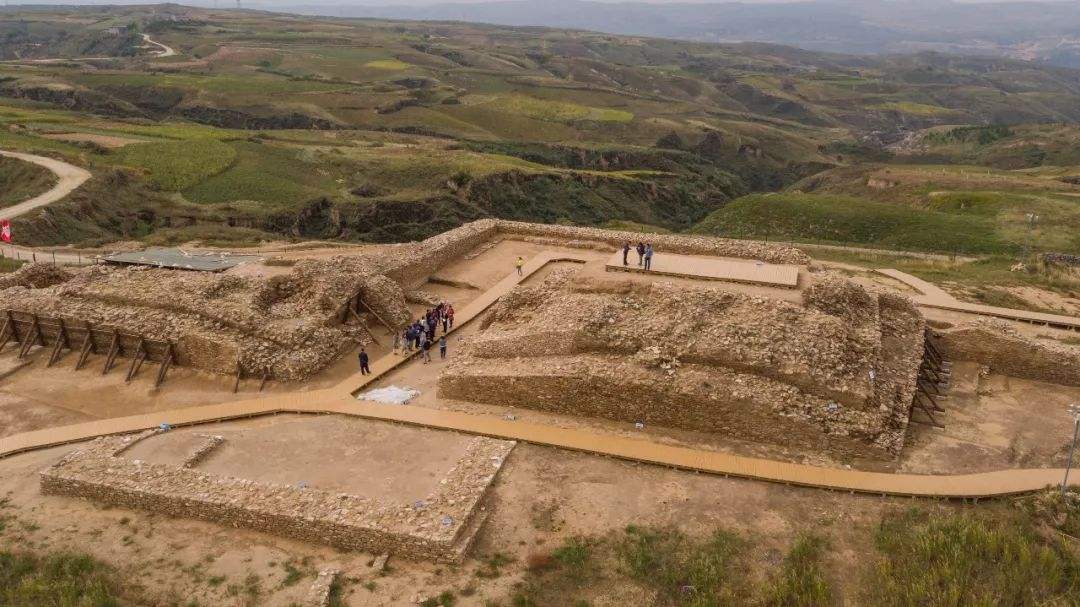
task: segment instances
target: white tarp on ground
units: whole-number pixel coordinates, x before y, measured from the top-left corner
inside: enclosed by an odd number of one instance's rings
[[[406,404],[421,393],[414,388],[391,386],[371,390],[358,395],[356,399],[389,404],[397,404],[401,405]]]

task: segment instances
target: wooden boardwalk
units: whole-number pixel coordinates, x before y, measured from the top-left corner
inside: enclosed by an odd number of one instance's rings
[[[243,401],[193,407],[102,420],[23,433],[0,439],[0,457],[89,439],[99,436],[135,432],[167,423],[175,427],[280,413],[339,414],[526,442],[681,469],[809,487],[868,494],[965,499],[998,497],[1035,491],[1061,482],[1064,469],[1013,469],[962,475],[926,475],[882,473],[821,467],[740,456],[715,451],[676,446],[642,438],[632,438],[585,429],[565,428],[492,416],[404,405],[386,405],[356,400],[354,394],[411,358],[390,354],[372,362],[372,375],[355,375],[329,389],[262,397]],[[587,258],[561,253],[543,253],[527,262],[522,278],[513,273],[459,312],[457,329],[478,315],[519,282],[555,260],[583,262]]]
[[[647,273],[651,274],[733,282],[779,287],[794,288],[798,286],[799,266],[774,264],[760,262],[722,258],[713,258],[665,253],[658,253],[652,258],[651,268]],[[605,264],[606,271],[646,272],[643,267],[637,264],[637,253],[632,250],[628,256],[629,264],[623,265],[622,251],[617,251]]]
[[[950,294],[939,287],[919,278],[895,269],[877,269],[876,272],[897,280],[917,290],[921,294],[911,298],[920,306],[995,317],[1073,330],[1080,330],[1080,318],[1071,316],[1045,313],[963,302],[956,299]]]

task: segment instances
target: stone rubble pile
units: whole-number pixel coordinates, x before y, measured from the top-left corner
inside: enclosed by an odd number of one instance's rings
[[[424,499],[412,504],[393,504],[343,493],[208,474],[192,468],[127,459],[121,455],[135,443],[151,438],[162,431],[152,430],[133,436],[99,438],[73,451],[39,475],[42,493],[85,498],[121,507],[146,510],[173,516],[206,520],[226,526],[243,527],[350,550],[393,554],[415,559],[460,562],[477,531],[473,518],[482,515],[482,499],[516,443],[475,436],[458,462]]]
[[[543,410],[749,436],[762,441],[832,447],[835,451],[879,455],[898,453],[902,445],[921,356],[924,320],[909,299],[871,292],[846,279],[827,277],[806,290],[804,305],[716,288],[689,288],[683,285],[578,277],[573,269],[554,272],[536,287],[520,287],[500,300],[479,333],[465,343],[438,381],[439,396],[497,404],[511,403]]]

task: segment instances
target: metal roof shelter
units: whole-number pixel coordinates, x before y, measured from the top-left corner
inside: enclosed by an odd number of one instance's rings
[[[104,262],[125,265],[140,265],[144,266],[209,272],[220,272],[247,262],[262,261],[264,257],[253,255],[240,255],[227,252],[191,252],[178,248],[150,248],[142,251],[122,253],[114,253],[101,258]]]

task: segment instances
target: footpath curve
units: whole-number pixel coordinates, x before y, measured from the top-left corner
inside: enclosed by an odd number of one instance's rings
[[[0,208],[0,218],[13,219],[62,199],[86,182],[92,176],[89,171],[63,161],[43,156],[0,150],[0,155],[39,165],[54,173],[58,179],[57,184],[49,190],[33,198],[11,206]],[[16,246],[0,242],[0,253],[7,257],[26,259],[32,259],[36,251],[30,248]],[[47,260],[61,263],[81,263],[86,259],[80,256],[61,253],[47,256]]]
[[[918,291],[920,295],[913,296],[912,300],[919,306],[996,317],[1073,330],[1080,330],[1080,318],[1071,316],[1045,313],[964,302],[956,299],[952,295],[935,285],[919,278],[895,269],[877,269],[876,272],[899,281]]]
[[[1037,491],[1060,482],[1065,469],[1012,469],[961,475],[924,475],[883,473],[821,467],[734,455],[715,451],[669,445],[649,440],[508,419],[492,415],[467,413],[404,405],[386,405],[356,400],[355,393],[413,358],[389,354],[373,362],[370,375],[355,375],[327,389],[107,419],[22,433],[0,438],[0,458],[23,452],[110,435],[141,431],[167,423],[173,426],[184,426],[281,413],[339,414],[514,440],[688,470],[809,487],[869,494],[958,499],[992,498]],[[454,332],[479,315],[520,282],[553,261],[583,262],[586,258],[572,254],[545,252],[528,261],[520,278],[515,271],[458,312]],[[1080,485],[1080,475],[1076,475],[1073,485]]]

